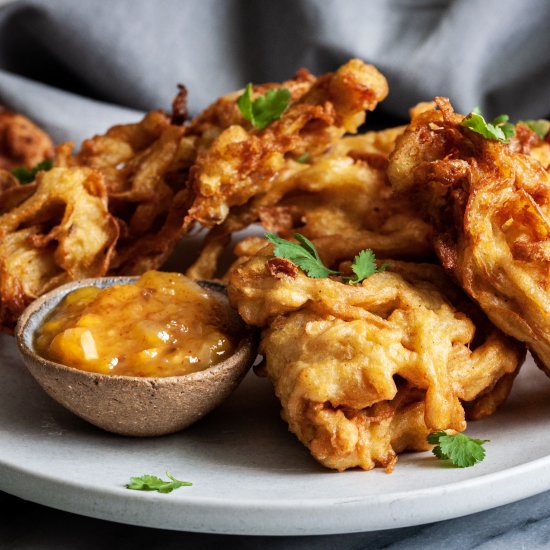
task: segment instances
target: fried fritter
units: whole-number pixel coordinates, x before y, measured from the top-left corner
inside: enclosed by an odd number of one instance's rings
[[[333,142],[328,151],[312,156],[308,154],[305,162],[287,161],[286,167],[270,183],[267,189],[251,198],[245,205],[232,208],[226,222],[213,228],[206,236],[200,257],[186,274],[195,278],[212,278],[216,275],[218,258],[228,244],[232,234],[254,223],[259,223],[268,231],[287,237],[298,231],[313,241],[325,263],[331,265],[344,258],[351,257],[362,249],[370,248],[380,257],[422,260],[431,258],[431,226],[422,219],[408,201],[395,196],[385,174],[389,155],[398,137],[406,127],[397,127],[379,131],[344,137]],[[411,111],[411,115],[427,109],[431,104],[418,104]]]
[[[293,174],[275,180],[268,191],[249,202],[247,206],[248,221],[259,221],[265,230],[276,233],[285,238],[290,238],[297,231],[312,240],[326,266],[336,267],[339,261],[354,257],[360,250],[371,248],[379,258],[391,257],[401,259],[425,260],[432,257],[431,240],[431,226],[420,217],[408,200],[398,196],[393,192],[386,177],[387,153],[394,139],[403,130],[398,128],[343,138],[335,143],[328,152],[305,164]],[[217,254],[223,250],[224,243],[222,239],[217,250],[209,243],[195,267],[215,265]],[[239,242],[234,252],[239,257],[249,255],[247,243]],[[234,230],[240,226],[230,226],[232,215],[220,229],[226,226]],[[194,274],[204,276],[210,273],[198,271]],[[249,237],[250,243],[256,242],[256,237]],[[206,254],[214,249],[212,256]]]
[[[494,327],[483,314],[446,276],[440,266],[389,261],[389,270],[373,275],[358,285],[348,285],[337,280],[308,278],[288,260],[272,257],[268,246],[255,256],[232,270],[228,289],[230,300],[247,323],[263,327],[261,351],[265,357],[265,369],[282,404],[282,415],[291,430],[323,465],[339,470],[356,467],[367,470],[380,465],[391,471],[399,453],[408,450],[427,450],[426,436],[433,431],[449,429],[461,431],[466,427],[465,416],[476,418],[491,414],[506,397],[525,354],[523,346]]]
[[[0,170],[10,170],[17,167],[31,168],[43,161],[53,157],[54,151],[52,140],[44,131],[24,116],[4,109],[0,108]]]
[[[9,172],[0,170],[0,260],[0,324],[4,329],[11,330],[23,308],[40,294],[70,280],[113,273],[136,274],[158,267],[170,253],[180,236],[186,232],[185,218],[191,202],[187,184],[187,171],[195,156],[193,141],[185,139],[183,126],[171,124],[167,114],[155,111],[147,114],[139,123],[115,126],[102,135],[86,140],[78,154],[72,156],[72,144],[63,144],[58,147],[55,158],[56,169],[39,174],[35,182],[23,185]]]
[[[174,246],[190,225],[184,221],[191,202],[191,195],[187,187],[188,171],[195,157],[194,140],[185,138],[185,128],[181,125],[171,124],[169,116],[159,110],[148,113],[139,123],[114,126],[105,133],[84,141],[77,155],[65,159],[66,164],[90,167],[102,173],[106,183],[110,213],[116,216],[121,228],[121,234],[110,267],[111,273],[137,274],[159,267],[172,251]],[[178,110],[184,109],[180,98]]]
[[[186,126],[186,91],[183,85],[174,101],[172,117],[160,111],[149,112],[139,123],[114,126],[105,133],[84,141],[78,153],[73,156],[71,143],[57,147],[54,164],[61,169],[90,169],[103,187],[108,211],[106,218],[116,237],[108,245],[109,254],[98,273],[135,274],[159,267],[171,252],[177,241],[198,221],[211,225],[222,222],[232,208],[246,208],[245,203],[269,188],[271,181],[287,170],[301,169],[301,165],[292,159],[306,150],[314,155],[323,151],[346,131],[354,131],[364,119],[366,109],[372,109],[387,92],[386,79],[374,68],[354,59],[335,72],[316,78],[304,70],[299,71],[295,79],[282,84],[291,92],[291,104],[281,118],[263,130],[256,130],[243,118],[236,103],[238,93],[223,97]],[[76,187],[63,184],[58,193],[64,193],[63,200],[49,189],[48,194],[41,191],[41,181],[50,182],[54,176],[41,176],[34,182],[23,186],[7,172],[0,172],[0,215],[31,211],[39,202],[43,211],[58,213],[63,205],[79,201]],[[41,280],[42,273],[48,273],[53,286],[64,278],[56,276],[60,258],[46,258],[47,252],[53,254],[55,248],[51,238],[41,249],[40,259],[36,254],[29,256],[28,269],[36,271],[33,281]],[[41,292],[45,286],[34,282],[22,303]],[[254,94],[261,94],[280,85],[266,84],[255,87]],[[46,233],[59,222],[46,219],[47,228],[41,226],[37,231]],[[88,262],[95,262],[94,243],[90,243]],[[18,232],[20,244],[34,234],[33,230],[23,238]],[[235,218],[242,227],[244,217],[240,214]],[[5,302],[9,303],[12,292],[8,288]],[[35,226],[25,221],[25,230]],[[237,170],[233,175],[227,174],[229,168]],[[7,236],[3,244],[9,246]],[[67,278],[73,277],[68,269]]]
[[[106,190],[100,175],[90,168],[56,168],[38,174],[32,195],[8,212],[0,216],[0,330],[11,331],[24,308],[39,295],[68,281],[89,277],[105,275],[119,234],[118,224],[108,211]]]
[[[375,68],[358,60],[352,60],[333,72],[315,79],[302,70],[296,80],[284,84],[291,92],[291,103],[281,117],[262,130],[255,129],[242,117],[236,105],[237,93],[222,99],[191,124],[190,132],[199,127],[204,134],[216,136],[207,148],[200,150],[190,174],[190,184],[196,196],[188,216],[208,227],[216,226],[206,238],[203,256],[188,274],[197,277],[212,277],[216,269],[217,258],[228,242],[231,234],[258,220],[257,206],[266,192],[278,193],[276,189],[289,177],[306,167],[295,160],[305,154],[313,158],[324,153],[330,146],[347,132],[353,134],[365,119],[365,111],[374,109],[387,93],[387,81]],[[264,85],[254,89],[256,95],[275,85]]]
[[[461,125],[464,116],[455,113],[447,99],[437,98],[438,110],[427,111],[414,119],[408,129],[397,141],[396,147],[390,158],[388,173],[391,183],[398,192],[408,194],[435,227],[435,250],[442,264],[481,307],[492,321],[504,332],[527,343],[539,364],[550,374],[550,175],[533,154],[525,154],[516,139],[507,144],[485,138]]]

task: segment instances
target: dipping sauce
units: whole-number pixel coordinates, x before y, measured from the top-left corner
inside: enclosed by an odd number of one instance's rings
[[[161,377],[181,375],[203,370],[225,359],[234,351],[235,345],[230,330],[230,313],[227,306],[216,292],[206,290],[182,274],[151,271],[141,276],[135,284],[117,285],[108,288],[84,287],[69,293],[51,313],[35,335],[35,350],[43,357],[74,368],[106,374],[147,377]]]

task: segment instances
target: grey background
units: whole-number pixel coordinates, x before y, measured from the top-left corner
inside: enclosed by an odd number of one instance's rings
[[[302,65],[317,73],[333,69],[355,55],[377,65],[388,77],[391,93],[378,112],[368,118],[372,128],[405,121],[409,106],[437,95],[449,95],[458,111],[467,112],[478,104],[490,117],[505,111],[514,119],[550,116],[550,2],[543,0],[206,0],[41,0],[9,2],[0,0],[0,104],[24,112],[46,128],[57,141],[79,141],[112,125],[138,119],[142,111],[157,108],[168,109],[178,81],[189,87],[191,112],[196,113],[220,95],[248,83],[287,78]],[[410,548],[485,549],[550,547],[550,494],[545,494],[483,513],[426,526],[342,536],[296,538],[232,537],[180,533],[125,526],[52,510],[0,493],[0,505],[5,509],[0,526],[0,549],[14,549],[185,548],[302,548],[323,549]]]
[[[507,112],[513,119],[549,116],[550,60],[550,2],[544,0],[129,0],[19,0],[0,7],[0,102],[31,115],[59,140],[72,139],[78,141],[113,124],[137,118],[137,111],[169,107],[179,81],[188,86],[191,112],[196,113],[220,95],[241,87],[249,81],[283,80],[303,65],[315,73],[327,72],[355,55],[377,65],[390,81],[390,96],[371,118],[372,124],[389,124],[405,119],[409,106],[438,94],[449,96],[458,110],[466,113],[478,104],[489,116]]]

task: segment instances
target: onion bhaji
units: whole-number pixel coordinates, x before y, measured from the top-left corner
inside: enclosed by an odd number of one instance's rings
[[[228,290],[231,302],[247,323],[263,327],[261,350],[265,358],[265,370],[282,405],[282,414],[290,429],[323,465],[339,470],[356,467],[368,470],[380,465],[391,471],[399,453],[409,450],[426,450],[431,448],[425,439],[430,432],[449,429],[461,431],[466,427],[465,418],[480,418],[492,413],[505,399],[525,354],[524,347],[495,328],[483,314],[446,276],[440,266],[389,261],[388,270],[373,275],[358,285],[345,284],[337,280],[309,278],[288,260],[272,257],[269,246],[231,272]]]
[[[109,211],[115,216],[121,228],[121,232],[109,269],[110,273],[137,274],[159,267],[172,251],[175,244],[187,229],[185,219],[190,203],[191,195],[187,187],[188,170],[195,157],[194,140],[185,138],[185,128],[181,125],[172,124],[169,116],[160,111],[151,111],[138,123],[114,126],[105,133],[84,141],[80,150],[73,158],[67,150],[63,163],[71,166],[87,166],[99,171],[104,177],[108,197]]]
[[[32,194],[0,217],[0,326],[2,330],[12,330],[23,309],[33,300],[43,293],[71,280],[104,275],[107,271],[119,232],[118,224],[108,211],[107,195],[104,183],[99,173],[84,167],[54,168],[47,172],[40,172],[34,184],[24,187],[32,190]]]
[[[0,170],[10,170],[17,167],[31,168],[43,161],[52,158],[54,154],[54,149],[52,141],[46,133],[27,118],[20,114],[0,108]]]
[[[327,266],[334,267],[342,260],[353,257],[361,250],[369,248],[374,251],[377,257],[416,260],[432,259],[431,238],[431,226],[421,218],[408,200],[396,195],[386,178],[387,155],[395,138],[403,129],[397,128],[355,136],[345,137],[335,143],[328,152],[303,165],[291,175],[274,181],[270,189],[249,203],[248,213],[255,212],[263,228],[288,239],[297,231],[311,240]],[[237,244],[234,251],[238,258],[249,256],[249,247],[254,252],[254,243],[265,244],[262,238],[250,237]],[[204,265],[213,265],[214,261],[204,255],[211,249],[207,246],[203,251]],[[207,275],[208,271],[194,274]]]
[[[204,241],[203,254],[187,274],[199,278],[209,278],[215,274],[218,257],[229,242],[231,234],[259,220],[258,208],[262,205],[271,205],[288,178],[307,167],[296,160],[305,155],[313,158],[324,153],[346,133],[355,133],[365,119],[365,111],[373,110],[379,101],[384,99],[388,91],[386,79],[372,66],[355,59],[348,62],[333,73],[328,73],[316,79],[306,71],[300,71],[294,80],[281,84],[291,92],[291,102],[280,118],[259,131],[243,118],[235,102],[236,93],[221,99],[191,123],[190,134],[200,131],[199,143],[205,142],[205,136],[214,136],[208,146],[200,145],[197,159],[190,172],[190,185],[196,196],[188,216],[207,227],[214,227]],[[254,94],[263,93],[276,85],[271,84],[254,87]],[[262,202],[262,198],[267,192],[268,196]]]
[[[526,343],[540,366],[550,375],[550,175],[540,160],[545,157],[545,145],[533,134],[525,136],[529,128],[519,131],[509,144],[487,139],[462,125],[464,117],[454,112],[447,98],[436,98],[439,110],[432,109],[417,116],[397,142],[388,167],[389,178],[396,191],[407,195],[435,226],[434,248],[442,264],[502,331]]]

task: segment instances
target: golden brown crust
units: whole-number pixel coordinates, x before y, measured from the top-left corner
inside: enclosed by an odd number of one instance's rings
[[[463,402],[470,402],[471,416],[476,418],[492,413],[508,394],[513,379],[526,354],[523,346],[499,332],[444,274],[439,266],[389,261],[389,270],[372,276],[359,285],[351,285],[330,279],[311,279],[298,270],[290,271],[273,266],[270,247],[264,247],[254,257],[234,267],[229,276],[229,299],[247,323],[263,327],[261,348],[266,360],[265,370],[273,383],[289,427],[323,465],[340,470],[358,466],[367,470],[377,466],[392,468],[400,451],[428,449],[426,437],[431,431],[446,429],[461,431],[466,427]]]
[[[267,190],[250,199],[244,206],[233,208],[225,222],[211,230],[205,239],[201,255],[187,274],[196,278],[210,278],[215,276],[218,256],[229,242],[231,234],[253,223],[260,223],[266,230],[287,238],[298,231],[313,241],[325,263],[332,266],[341,260],[352,257],[362,249],[370,248],[380,257],[421,260],[432,258],[431,226],[420,217],[414,206],[393,192],[385,174],[388,151],[403,128],[398,128],[345,137],[336,141],[327,152],[316,156],[301,164],[291,160],[287,169],[274,178]]]
[[[46,159],[52,158],[54,154],[54,147],[51,139],[44,131],[24,116],[4,109],[0,108],[0,170],[10,170],[16,167],[25,167],[30,169]]]
[[[440,111],[428,111],[415,118],[402,137],[398,138],[396,148],[390,159],[388,173],[394,189],[415,197],[419,207],[431,221],[436,229],[435,250],[444,266],[501,330],[526,343],[548,369],[550,362],[550,176],[534,155],[522,153],[527,146],[525,137],[522,145],[512,141],[509,145],[486,139],[461,125],[463,117],[455,113],[447,99],[437,98]]]
[[[196,162],[191,171],[191,185],[197,196],[189,214],[191,218],[207,226],[211,226],[222,223],[227,217],[231,207],[245,204],[250,198],[267,189],[272,179],[285,169],[288,156],[296,157],[306,153],[313,155],[323,151],[346,132],[354,132],[365,119],[365,110],[371,110],[387,95],[387,84],[385,78],[372,66],[353,59],[334,72],[321,76],[315,81],[297,82],[301,95],[295,94],[290,104],[281,117],[262,130],[255,130],[236,113],[235,97],[231,96],[231,116],[225,118],[222,124],[227,125],[206,150],[200,151]],[[190,127],[201,126],[197,120]]]
[[[90,167],[101,172],[106,182],[110,211],[117,219],[121,228],[121,234],[109,270],[116,274],[139,274],[145,271],[158,268],[169,255],[178,240],[190,227],[184,222],[191,200],[190,193],[187,188],[187,173],[195,157],[194,141],[186,136],[184,126],[172,124],[167,115],[160,111],[151,111],[138,123],[115,126],[103,134],[84,141],[78,154],[68,160],[69,164]]]
[[[0,329],[11,331],[25,306],[41,294],[71,280],[104,275],[107,271],[119,232],[118,223],[108,212],[106,189],[100,174],[88,168],[54,168],[48,172],[40,172],[31,196],[0,217]]]

